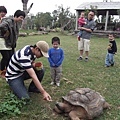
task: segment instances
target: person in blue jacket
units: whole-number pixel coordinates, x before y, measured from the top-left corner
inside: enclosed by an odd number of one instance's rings
[[[64,59],[64,53],[63,49],[59,47],[60,45],[60,38],[58,37],[53,37],[52,40],[52,45],[53,47],[49,49],[48,53],[49,55],[48,62],[49,60],[50,66],[51,78],[52,80],[51,85],[55,85],[60,86],[60,79],[62,75],[62,63]]]

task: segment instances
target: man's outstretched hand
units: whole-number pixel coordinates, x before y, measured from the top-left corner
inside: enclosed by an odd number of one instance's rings
[[[43,95],[43,99],[48,101],[52,101],[51,96],[46,92],[44,92]]]

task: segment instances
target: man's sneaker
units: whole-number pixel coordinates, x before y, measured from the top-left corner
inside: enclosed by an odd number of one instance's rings
[[[60,84],[60,83],[56,83],[56,84],[59,88]]]
[[[85,62],[88,62],[88,58],[85,58]]]
[[[52,82],[49,84],[53,85],[56,83]]]
[[[77,59],[78,61],[83,60],[83,59],[84,58],[80,57]]]

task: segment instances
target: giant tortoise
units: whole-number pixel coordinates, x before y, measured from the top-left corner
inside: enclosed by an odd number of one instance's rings
[[[62,102],[57,102],[54,108],[54,110],[56,113],[63,114],[67,116],[72,120],[87,120],[85,119],[89,120],[94,118],[97,117],[103,113],[103,109],[109,108],[109,105],[105,100],[100,94],[101,93],[96,92],[96,91],[89,88],[76,88],[75,90],[71,90],[67,95],[62,97]]]

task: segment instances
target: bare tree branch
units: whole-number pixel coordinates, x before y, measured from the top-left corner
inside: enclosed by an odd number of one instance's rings
[[[33,5],[33,2],[27,10],[27,13],[25,14],[28,14]]]

